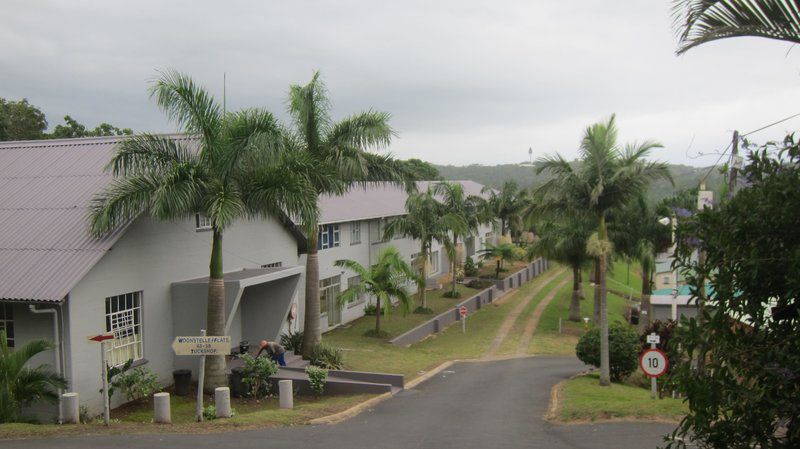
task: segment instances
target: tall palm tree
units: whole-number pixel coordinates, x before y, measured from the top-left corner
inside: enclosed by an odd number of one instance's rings
[[[707,42],[726,38],[747,36],[762,37],[786,41],[800,44],[800,3],[795,0],[673,0],[673,9],[674,25],[679,38],[678,54],[682,54],[692,48]]]
[[[420,242],[420,251],[418,257],[412,262],[418,270],[419,294],[421,311],[427,311],[427,299],[425,281],[427,277],[426,264],[429,259],[433,241],[437,242],[444,246],[448,251],[452,248],[452,241],[449,236],[449,230],[454,229],[461,229],[465,226],[461,217],[444,210],[443,206],[435,199],[431,186],[424,192],[410,194],[406,201],[405,207],[407,214],[389,221],[385,227],[384,238],[388,239],[396,235],[401,235],[415,239]]]
[[[581,322],[580,303],[582,296],[582,269],[592,261],[586,250],[586,246],[589,238],[596,226],[592,217],[574,210],[574,213],[568,213],[552,215],[541,221],[537,229],[538,239],[526,249],[530,260],[534,256],[542,256],[568,265],[573,270],[573,291],[569,311],[569,321]]]
[[[190,136],[186,139],[147,134],[138,135],[122,141],[109,164],[116,178],[111,185],[93,199],[90,208],[91,231],[98,237],[144,214],[166,221],[191,217],[198,213],[205,215],[211,222],[211,250],[209,270],[207,321],[207,335],[224,335],[225,319],[225,290],[223,278],[223,233],[235,221],[246,217],[287,215],[311,221],[317,215],[316,192],[305,173],[310,172],[313,162],[301,154],[284,151],[280,145],[280,129],[271,113],[254,108],[227,114],[203,88],[196,84],[186,75],[171,71],[163,73],[150,89],[151,96],[170,119]],[[206,368],[206,386],[208,391],[227,384],[224,356],[208,357]]]
[[[54,346],[46,340],[33,340],[20,347],[11,350],[8,345],[5,330],[0,330],[0,423],[14,422],[18,420],[21,408],[34,402],[42,400],[50,402],[54,402],[59,398],[54,390],[67,388],[67,382],[63,377],[51,371],[48,366],[42,365],[32,368],[25,366],[33,357],[42,352],[50,349]]]
[[[348,269],[360,277],[360,283],[349,287],[338,296],[338,302],[342,305],[353,301],[365,294],[373,295],[376,299],[376,319],[375,336],[381,336],[380,319],[383,312],[390,313],[392,299],[398,299],[404,313],[408,313],[411,309],[412,299],[406,287],[408,280],[419,282],[417,275],[395,247],[390,246],[380,251],[376,263],[367,269],[356,261],[350,260],[336,260],[335,266]]]
[[[319,72],[315,72],[307,85],[290,85],[288,105],[293,125],[287,144],[297,152],[305,154],[314,161],[313,172],[308,173],[318,197],[325,194],[340,195],[355,186],[377,181],[390,181],[411,188],[410,175],[405,165],[389,156],[370,153],[366,149],[387,147],[395,133],[389,124],[390,114],[371,110],[352,115],[336,123],[330,116],[330,103],[325,85],[321,79]],[[321,339],[320,319],[319,270],[318,249],[320,231],[315,218],[303,222],[308,238],[308,252],[306,261],[304,333],[303,352],[307,357]]]
[[[652,140],[639,144],[630,144],[621,149],[617,142],[617,131],[614,114],[605,122],[599,122],[586,128],[580,146],[581,166],[576,170],[561,155],[547,156],[536,161],[536,173],[548,172],[554,177],[539,188],[544,192],[551,190],[566,192],[584,210],[594,215],[598,224],[597,233],[591,237],[587,245],[587,251],[598,259],[599,278],[597,282],[600,293],[600,315],[601,361],[600,386],[610,385],[606,277],[608,258],[612,253],[612,246],[609,241],[606,222],[609,211],[620,208],[646,188],[651,181],[662,179],[672,181],[667,164],[656,162],[648,162],[643,159],[654,149],[663,146]]]
[[[433,185],[433,191],[443,205],[445,211],[459,218],[457,225],[451,229],[452,243],[454,251],[449,252],[452,274],[452,281],[451,298],[457,297],[457,285],[456,272],[458,268],[458,259],[456,250],[458,246],[459,237],[465,237],[470,234],[477,232],[481,219],[479,211],[481,203],[483,199],[473,195],[466,195],[462,184],[454,182],[443,182]]]
[[[527,190],[519,188],[516,182],[512,181],[505,181],[499,193],[487,186],[483,188],[482,192],[488,193],[489,197],[487,203],[494,216],[500,221],[500,231],[501,235],[508,235],[513,239],[517,237],[522,228],[523,217],[523,213],[528,206],[529,202]]]

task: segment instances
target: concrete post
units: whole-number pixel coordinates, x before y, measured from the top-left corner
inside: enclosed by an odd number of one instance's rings
[[[215,398],[216,418],[229,418],[232,416],[232,412],[230,398],[230,389],[227,387],[217,387],[215,390]]]
[[[80,424],[79,398],[79,394],[74,392],[62,394],[61,411],[63,419],[63,423],[68,424]]]
[[[279,407],[282,409],[293,409],[293,389],[291,380],[279,380]]]
[[[167,424],[171,423],[171,415],[170,394],[165,392],[164,392],[154,394],[154,422]]]

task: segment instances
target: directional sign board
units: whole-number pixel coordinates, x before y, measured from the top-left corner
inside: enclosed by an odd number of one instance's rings
[[[647,336],[647,343],[650,344],[659,344],[660,342],[660,336],[656,334],[651,334]]]
[[[226,355],[230,354],[231,350],[231,336],[180,336],[175,338],[172,344],[172,348],[176,355],[199,356]]]
[[[88,337],[89,341],[101,342],[114,339],[114,337],[113,333],[103,333],[105,334],[100,334],[93,336]]]
[[[640,357],[640,367],[646,376],[653,378],[662,376],[666,371],[668,367],[668,360],[665,353],[658,349],[647,349]]]
[[[459,307],[459,313],[461,317],[466,317],[468,313],[468,310],[466,306],[463,306]]]

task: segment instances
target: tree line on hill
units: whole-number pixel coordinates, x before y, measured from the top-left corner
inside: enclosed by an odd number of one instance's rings
[[[47,133],[48,122],[44,113],[36,106],[32,104],[25,98],[17,101],[0,98],[0,141],[49,139],[125,135],[132,135],[133,131],[129,128],[120,128],[105,122],[101,123],[91,130],[68,115],[64,116],[64,124],[57,124],[51,132]]]

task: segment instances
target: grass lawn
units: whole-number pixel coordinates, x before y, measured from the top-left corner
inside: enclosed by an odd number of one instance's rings
[[[630,265],[623,260],[617,260],[613,262],[612,268],[607,277],[608,288],[625,293],[631,293],[635,296],[640,297],[642,288],[641,265],[637,262],[631,262]]]
[[[598,376],[595,372],[569,380],[564,383],[559,394],[559,401],[556,413],[556,418],[561,421],[578,421],[619,418],[660,419],[676,421],[682,418],[688,411],[688,407],[682,400],[669,398],[652,400],[649,390],[624,384],[613,384],[609,387],[599,387],[598,382]]]
[[[111,411],[112,423],[108,428],[102,423],[102,419],[79,425],[29,424],[18,423],[0,424],[0,438],[9,439],[56,436],[99,434],[164,433],[201,433],[255,428],[306,424],[309,420],[342,411],[374,396],[371,395],[335,396],[319,398],[295,396],[294,409],[288,410],[279,409],[277,397],[260,401],[232,398],[235,414],[233,418],[207,421],[203,423],[195,423],[195,396],[183,397],[171,395],[172,424],[152,425],[152,404],[149,400],[129,404]],[[209,395],[204,404],[214,403]]]
[[[338,329],[323,335],[323,341],[327,344],[342,348],[345,354],[345,364],[347,369],[366,371],[373,371],[403,374],[408,381],[447,360],[478,358],[486,352],[506,315],[535,285],[543,281],[544,275],[510,293],[505,297],[486,306],[479,312],[471,314],[468,318],[466,335],[462,333],[460,324],[456,323],[438,334],[405,348],[394,346],[381,339],[364,337],[363,331],[374,325],[374,317],[359,318],[350,328]],[[426,314],[426,319],[432,318]]]

